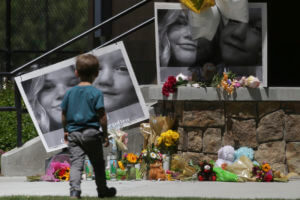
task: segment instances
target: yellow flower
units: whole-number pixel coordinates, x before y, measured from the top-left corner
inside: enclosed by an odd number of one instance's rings
[[[204,0],[200,1],[190,0],[181,0],[179,1],[193,11],[199,14],[199,13],[207,8],[211,7],[215,5],[215,0]]]
[[[268,172],[271,168],[269,164],[267,163],[266,163],[262,165],[262,169],[264,172]]]
[[[179,136],[179,133],[178,133],[174,131],[173,132],[172,136],[173,140],[176,140],[174,141],[178,140]]]
[[[165,142],[165,146],[168,147],[170,147],[172,144],[173,143]]]
[[[167,138],[165,141],[165,143],[168,143],[172,145],[173,143],[173,142],[172,138]]]
[[[134,164],[137,162],[137,156],[136,155],[132,153],[128,153],[127,158],[128,162]]]
[[[157,139],[157,143],[159,146],[162,142],[163,138],[162,137],[158,137]]]
[[[120,161],[118,161],[118,165],[121,170],[125,170],[125,168],[122,162]]]

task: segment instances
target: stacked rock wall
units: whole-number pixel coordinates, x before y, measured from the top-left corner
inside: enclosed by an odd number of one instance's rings
[[[236,149],[243,146],[251,147],[255,152],[254,159],[260,163],[265,161],[270,163],[273,169],[278,170],[284,173],[293,172],[300,173],[300,102],[257,102],[205,101],[159,101],[155,109],[157,114],[169,115],[167,114],[175,115],[177,120],[177,129],[180,134],[180,140],[178,148],[180,153],[195,160],[204,160],[217,159],[217,152],[222,146],[231,145]]]

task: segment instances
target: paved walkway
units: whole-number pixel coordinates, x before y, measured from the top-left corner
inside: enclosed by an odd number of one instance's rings
[[[296,199],[300,199],[300,180],[298,179],[284,183],[276,182],[269,183],[249,182],[242,183],[224,182],[201,182],[159,181],[108,181],[108,185],[116,187],[118,191],[116,196],[139,196],[148,197],[152,196],[159,197],[196,197],[217,198],[246,199],[265,198]],[[40,196],[44,195],[63,196],[69,196],[69,187],[68,182],[27,182],[25,177],[0,177],[0,196],[23,195]],[[82,196],[97,196],[96,191],[96,187],[94,181],[83,181],[82,186]]]

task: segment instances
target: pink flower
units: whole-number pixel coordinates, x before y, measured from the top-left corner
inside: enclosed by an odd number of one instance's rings
[[[253,76],[249,76],[246,80],[246,86],[250,87],[251,88],[255,88],[259,87],[260,83],[259,79],[258,78]]]
[[[57,170],[63,169],[70,168],[70,164],[69,163],[65,161],[66,162],[60,163],[62,162],[51,162],[49,168],[47,170],[45,175],[43,177],[42,175],[42,180],[47,181],[52,181],[56,182],[60,181],[59,179],[55,178],[55,176],[54,175]]]

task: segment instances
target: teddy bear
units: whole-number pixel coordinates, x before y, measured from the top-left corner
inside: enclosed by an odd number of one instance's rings
[[[165,171],[163,170],[162,163],[160,162],[156,162],[152,164],[150,164],[149,176],[149,180],[165,180],[166,178]]]
[[[198,180],[201,181],[216,181],[216,174],[217,173],[213,172],[213,165],[209,163],[206,161],[202,161],[199,163],[200,169],[200,171],[198,173]]]
[[[251,162],[252,160],[253,164],[258,165],[259,165],[257,161],[254,160],[254,150],[251,148],[243,146],[244,147],[241,147],[235,151],[235,158],[234,162],[238,160],[241,156],[245,156],[249,158]]]
[[[227,165],[229,165],[233,163],[235,158],[235,151],[233,147],[229,145],[226,145],[218,150],[218,158],[215,163],[215,166],[223,168]]]

